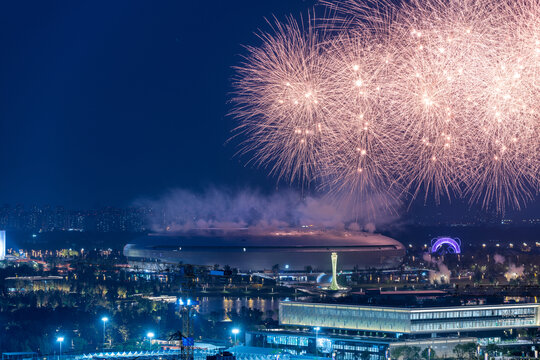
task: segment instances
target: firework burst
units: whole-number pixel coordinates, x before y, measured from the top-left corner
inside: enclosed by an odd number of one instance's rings
[[[277,22],[273,25],[273,34],[260,34],[263,44],[259,47],[246,47],[249,54],[244,63],[237,68],[238,75],[235,81],[236,93],[233,100],[236,104],[234,115],[243,121],[237,130],[245,136],[243,152],[254,153],[255,162],[262,165],[270,165],[273,173],[290,181],[299,180],[303,182],[311,182],[317,176],[320,154],[325,143],[323,138],[328,131],[328,106],[325,101],[334,87],[328,80],[326,59],[323,48],[323,35],[312,27],[302,28],[293,18],[284,24]]]
[[[324,2],[337,16],[326,20],[324,29],[311,22],[304,28],[291,19],[283,24],[276,22],[271,33],[261,34],[262,46],[248,48],[247,60],[237,68],[234,115],[241,120],[238,130],[246,140],[242,151],[252,153],[255,162],[271,166],[272,172],[291,181],[316,182],[322,187],[360,204],[372,194],[386,194],[414,198],[422,193],[427,198],[431,193],[438,202],[441,197],[465,197],[486,207],[494,206],[502,212],[508,204],[517,209],[532,198],[540,189],[540,0],[506,0],[499,2],[484,0],[413,0],[397,4],[389,1],[363,2],[355,0],[346,0],[338,3]]]

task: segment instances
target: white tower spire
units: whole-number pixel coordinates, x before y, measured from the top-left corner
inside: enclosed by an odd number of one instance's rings
[[[331,256],[332,264],[332,282],[330,288],[330,290],[339,290],[340,288],[337,282],[337,264],[338,254],[335,252],[333,252]]]
[[[0,261],[5,259],[6,247],[6,235],[4,230],[0,230]]]

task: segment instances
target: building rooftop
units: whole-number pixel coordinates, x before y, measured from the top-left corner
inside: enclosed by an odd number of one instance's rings
[[[57,280],[61,280],[65,279],[61,276],[23,276],[21,277],[8,277],[4,279],[7,280],[14,280],[33,281],[38,281]]]
[[[475,294],[467,295],[457,295],[453,289],[445,290],[398,290],[384,291],[380,289],[367,289],[360,291],[352,292],[343,296],[329,297],[311,297],[305,300],[314,303],[342,305],[374,306],[381,307],[419,308],[434,307],[441,307],[499,305],[507,305],[527,303],[529,301],[533,302],[535,300],[525,297],[519,301],[508,301],[501,295],[480,295]]]

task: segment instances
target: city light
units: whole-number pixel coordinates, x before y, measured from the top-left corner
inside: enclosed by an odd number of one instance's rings
[[[58,336],[56,340],[59,344],[59,357],[63,356],[62,355],[62,344],[64,340],[64,337],[62,336]]]
[[[10,71],[4,93],[12,97],[3,108],[7,126],[0,139],[5,201],[18,201],[0,205],[0,275],[2,280],[0,360],[170,360],[207,358],[248,360],[447,359],[538,358],[540,340],[540,0],[320,0],[314,12],[310,9],[260,22],[256,35],[239,36],[237,24],[255,25],[262,9],[231,2],[229,12],[213,4],[142,6],[136,16],[124,16],[119,26],[106,26],[105,43],[103,31],[88,31],[73,40],[88,23],[109,25],[111,14],[104,5],[89,5],[56,26],[28,26],[24,5],[7,7],[9,41],[3,43]],[[224,67],[218,55],[240,46],[240,59]],[[104,43],[107,56],[89,67],[87,54]],[[57,59],[60,49],[69,71],[51,72],[50,58]],[[67,14],[44,11],[38,25],[53,23]],[[162,52],[155,39],[165,39],[170,51]],[[261,170],[274,179],[247,175]],[[128,66],[132,57],[144,66]],[[256,42],[235,45],[238,38]]]
[[[237,336],[240,332],[241,331],[237,328],[233,328],[231,332],[234,334],[234,345],[236,345],[237,341]]]
[[[316,338],[315,339],[315,343],[316,355],[318,358],[318,332],[322,329],[318,326],[316,327],[314,327],[315,333]]]
[[[109,320],[110,319],[106,316],[105,316],[101,318],[101,320],[103,323],[103,344],[105,347],[106,341],[106,325]]]

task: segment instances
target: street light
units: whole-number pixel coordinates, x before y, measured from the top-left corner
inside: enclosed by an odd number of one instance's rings
[[[103,323],[103,342],[105,348],[106,340],[106,324],[109,320],[109,318],[105,316],[101,318],[101,320]]]
[[[152,344],[152,340],[155,336],[155,333],[151,331],[147,333],[146,336],[147,337],[149,342],[149,346],[153,345]]]
[[[238,335],[240,331],[238,328],[234,328],[233,327],[232,332],[234,335],[234,345],[236,345],[237,339],[237,335]]]
[[[62,354],[62,344],[64,340],[64,337],[60,336],[59,338],[58,336],[56,340],[59,344],[59,358],[61,358]]]
[[[315,344],[316,356],[318,359],[318,332],[322,329],[318,326],[316,327],[314,327],[314,329],[316,333],[316,339]]]

